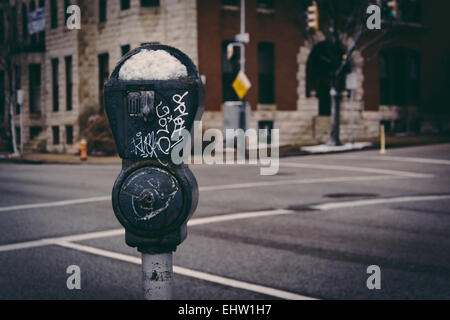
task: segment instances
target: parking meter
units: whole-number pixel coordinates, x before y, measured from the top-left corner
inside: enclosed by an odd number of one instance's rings
[[[198,202],[198,187],[195,177],[186,164],[176,165],[171,161],[171,151],[176,144],[182,143],[181,130],[191,131],[195,120],[200,120],[204,107],[204,88],[196,67],[189,57],[176,48],[159,44],[146,44],[128,53],[119,61],[105,86],[105,107],[119,155],[122,159],[122,169],[115,182],[112,193],[112,202],[115,215],[126,231],[126,243],[144,253],[153,253],[172,252],[187,237],[187,222],[195,210]],[[169,54],[171,59],[184,66],[187,73],[180,77],[165,79],[168,77],[145,79],[121,78],[120,69],[137,54],[154,52]],[[155,61],[148,61],[159,68],[157,57]]]

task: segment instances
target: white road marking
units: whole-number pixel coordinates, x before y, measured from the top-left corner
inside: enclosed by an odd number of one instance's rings
[[[188,226],[192,226],[205,224],[212,223],[227,221],[252,218],[268,216],[281,215],[292,214],[296,213],[296,211],[284,209],[279,209],[277,210],[259,211],[230,214],[213,216],[193,219],[188,222]]]
[[[66,242],[71,241],[83,241],[93,239],[105,238],[115,236],[124,235],[125,232],[123,228],[97,232],[93,232],[53,238],[47,238],[25,242],[4,245],[0,245],[0,252],[3,252],[22,249],[51,245],[62,241]],[[431,195],[427,196],[409,196],[393,198],[388,198],[348,201],[326,203],[310,206],[310,208],[318,210],[329,210],[341,208],[391,203],[426,201],[446,200],[450,199],[450,195]],[[188,226],[194,226],[219,222],[270,216],[295,214],[299,211],[284,209],[269,210],[237,213],[197,218],[192,219],[188,222]]]
[[[26,242],[16,243],[5,245],[0,246],[0,252],[4,252],[16,250],[31,248],[36,247],[40,247],[52,244],[48,242],[47,241],[43,239],[41,240],[30,241]]]
[[[340,177],[318,178],[291,180],[264,181],[256,182],[243,183],[224,185],[208,186],[200,187],[200,191],[204,192],[209,191],[216,191],[225,190],[240,189],[260,187],[278,186],[285,185],[312,184],[340,182],[364,181],[377,180],[385,180],[403,178],[407,178],[403,176],[401,177],[399,176],[386,175],[382,176],[352,176]]]
[[[54,240],[55,241],[84,241],[92,239],[104,238],[109,237],[123,235],[125,234],[125,230],[122,228],[118,229],[115,229],[97,232],[93,232],[89,233],[75,235],[59,237],[58,238],[48,239],[50,241]]]
[[[4,252],[8,251],[38,247],[46,246],[55,244],[56,242],[65,241],[83,241],[93,239],[103,238],[115,236],[124,235],[126,231],[122,228],[120,229],[115,229],[97,232],[93,232],[81,234],[59,237],[51,238],[47,238],[31,241],[9,244],[0,246],[0,252]]]
[[[0,246],[0,252],[52,245],[57,245],[82,251],[119,260],[140,264],[140,258],[126,255],[70,242],[68,241],[81,241],[91,239],[105,238],[124,234],[124,229],[114,229],[110,230],[54,238],[49,238]],[[306,299],[311,300],[312,298],[284,291],[240,281],[180,267],[174,266],[174,272],[183,275],[246,290],[265,294],[285,299]],[[310,208],[321,210],[329,210],[341,208],[391,203],[423,201],[433,201],[450,199],[450,195],[431,195],[427,196],[409,196],[393,198],[374,199],[350,201],[328,203],[312,206]],[[272,210],[238,213],[193,219],[187,224],[191,226],[242,219],[247,219],[266,216],[294,214],[298,211],[283,209],[276,210]]]
[[[51,202],[37,203],[31,204],[19,205],[0,207],[0,212],[13,211],[31,209],[41,208],[54,207],[64,206],[77,204],[81,204],[95,202],[106,201],[111,200],[111,196],[98,196],[100,197],[95,197],[78,199],[58,201]]]
[[[450,160],[435,159],[427,158],[408,157],[390,156],[383,156],[379,155],[381,156],[363,156],[359,157],[355,156],[350,156],[342,157],[342,159],[351,159],[366,160],[370,160],[379,161],[377,160],[392,161],[406,162],[415,163],[430,164],[443,165],[450,165]]]
[[[384,174],[403,177],[414,178],[431,178],[435,175],[419,173],[403,171],[372,168],[360,167],[351,166],[331,165],[320,164],[300,163],[296,163],[282,162],[279,167],[307,168],[314,169],[332,170],[339,171],[348,171],[369,173]]]
[[[51,245],[61,241],[66,242],[82,241],[124,235],[126,231],[122,228],[97,232],[93,232],[52,238],[47,238],[31,241],[9,244],[0,246],[0,252],[16,250],[37,247]],[[276,215],[289,214],[293,214],[297,211],[282,209],[272,210],[249,212],[237,213],[213,216],[193,219],[188,222],[188,226],[193,226],[211,223],[234,220]]]
[[[238,189],[287,185],[306,184],[342,182],[360,181],[381,180],[395,179],[402,178],[406,178],[406,176],[394,176],[391,175],[387,176],[364,176],[342,177],[318,178],[290,180],[265,181],[234,184],[224,185],[206,186],[198,188],[200,192],[205,192]],[[0,207],[0,212],[9,212],[13,211],[35,209],[39,208],[56,207],[96,202],[111,201],[111,196],[101,196],[99,197],[85,198],[69,200],[20,205]],[[423,176],[414,176],[414,178],[422,178],[426,175]],[[425,176],[429,177],[430,175]]]
[[[329,210],[350,207],[364,206],[382,204],[394,203],[409,202],[426,201],[430,201],[443,200],[450,199],[450,195],[431,195],[429,196],[410,196],[391,198],[372,199],[362,200],[348,201],[329,203],[311,206],[310,208],[321,210]]]
[[[294,293],[259,285],[237,280],[202,272],[189,269],[184,267],[174,266],[173,269],[174,273],[189,277],[211,282],[223,285],[241,289],[284,299],[295,300],[316,300],[316,299]],[[65,241],[59,241],[54,244],[64,247],[88,253],[113,259],[127,262],[140,265],[141,263],[141,258],[105,250],[83,245],[72,243]]]

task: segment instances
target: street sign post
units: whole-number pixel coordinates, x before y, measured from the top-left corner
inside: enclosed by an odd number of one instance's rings
[[[248,78],[244,72],[240,71],[237,76],[232,85],[232,86],[240,100],[242,100],[245,96],[250,88],[251,88],[251,84]]]
[[[350,109],[351,107],[350,115],[351,135],[351,142],[353,145],[355,141],[354,134],[354,91],[357,89],[358,85],[357,77],[356,73],[351,73],[346,76],[346,89],[349,90],[350,94]]]
[[[250,40],[250,35],[245,30],[246,21],[245,18],[245,9],[246,7],[245,0],[240,0],[240,33],[235,36],[235,42],[230,43],[227,47],[227,59],[230,60],[234,53],[234,47],[240,47],[240,69],[239,73],[232,86],[235,91],[241,102],[241,109],[239,113],[240,122],[239,128],[246,130],[247,117],[246,112],[246,105],[245,96],[247,92],[251,87],[251,84],[245,73],[245,68],[246,58],[245,53],[246,45]]]
[[[20,89],[18,89],[16,94],[17,96],[17,104],[19,105],[20,115],[20,153],[23,157],[23,140],[24,135],[23,130],[23,107],[25,96],[24,90]]]

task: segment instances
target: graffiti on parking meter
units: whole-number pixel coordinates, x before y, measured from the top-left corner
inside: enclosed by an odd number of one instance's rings
[[[137,156],[139,156],[145,159],[150,158],[158,159],[159,152],[168,155],[173,147],[179,143],[181,143],[183,139],[181,133],[185,128],[185,119],[189,114],[186,110],[186,104],[184,99],[188,94],[188,90],[182,94],[176,94],[172,96],[172,101],[177,104],[172,113],[169,107],[160,101],[155,110],[158,124],[158,130],[156,130],[156,136],[154,131],[143,134],[140,130],[131,140],[132,152]]]
[[[146,169],[141,169],[140,171],[126,180],[123,187],[123,192],[125,196],[122,200],[124,206],[131,208],[134,215],[128,218],[138,221],[147,221],[155,217],[160,213],[168,208],[172,201],[178,197],[180,192],[180,188],[175,178],[169,175],[165,171],[158,169],[154,169],[150,174]],[[127,195],[131,195],[131,203],[127,204],[129,202],[126,198]]]

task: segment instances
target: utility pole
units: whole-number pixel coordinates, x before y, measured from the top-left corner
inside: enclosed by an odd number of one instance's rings
[[[23,120],[23,112],[24,96],[24,92],[22,89],[18,89],[16,93],[17,97],[17,104],[19,105],[20,115],[20,152],[23,157],[23,144],[24,138],[23,140],[24,135]]]
[[[246,45],[249,41],[249,35],[246,31],[245,27],[246,23],[246,17],[245,12],[246,4],[245,0],[241,0],[240,7],[240,33],[235,36],[235,42],[231,42],[227,47],[227,57],[229,61],[232,57],[234,52],[234,47],[240,47],[240,71],[233,85],[234,88],[240,100],[241,104],[239,115],[239,128],[246,130],[247,119],[246,118],[246,102],[245,95],[252,85],[245,74],[246,68]]]
[[[242,38],[239,40],[243,40],[245,33],[245,17],[246,19],[245,11],[246,5],[245,0],[241,0],[240,17],[240,34],[238,38],[238,41],[240,36]],[[245,95],[241,100],[240,124],[240,128],[247,130],[246,125],[247,121],[246,116],[246,100]],[[245,52],[245,42],[242,42],[242,49],[240,55],[241,72],[245,74],[245,65],[246,61]]]
[[[7,38],[6,45],[6,49],[0,58],[2,63],[5,67],[7,73],[8,79],[9,90],[8,105],[8,111],[10,130],[10,135],[12,150],[12,156],[16,157],[20,154],[17,147],[14,114],[14,108],[15,94],[13,84],[13,58],[17,45],[16,40],[17,42],[16,36],[13,32],[13,26],[16,22],[15,17],[12,11],[11,5],[8,0],[5,5],[7,20],[7,29],[6,34]]]

